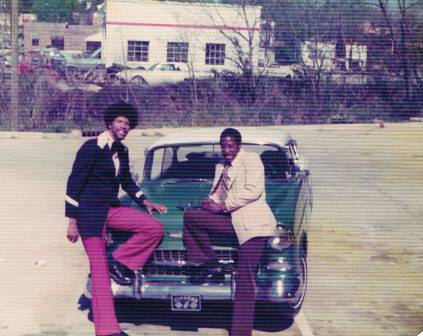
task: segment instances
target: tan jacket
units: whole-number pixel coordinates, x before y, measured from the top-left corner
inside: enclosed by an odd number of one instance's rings
[[[228,171],[229,183],[229,189],[227,199],[225,203],[227,209],[231,214],[232,218],[232,222],[240,244],[241,244],[254,237],[271,236],[275,229],[276,221],[270,208],[266,202],[264,168],[260,158],[256,153],[243,151],[242,147]],[[221,175],[223,170],[223,164],[219,163],[216,168],[212,191],[214,192]],[[217,195],[213,192],[209,197],[218,203]]]

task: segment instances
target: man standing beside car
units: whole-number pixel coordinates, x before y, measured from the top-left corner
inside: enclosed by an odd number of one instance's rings
[[[80,235],[85,250],[89,260],[92,283],[91,289],[93,317],[96,335],[123,336],[128,334],[121,331],[115,315],[113,294],[111,288],[110,275],[118,283],[122,285],[129,285],[133,282],[134,271],[143,266],[163,236],[163,223],[151,216],[153,209],[161,214],[166,213],[166,207],[149,201],[133,180],[129,168],[129,157],[127,147],[120,142],[125,139],[130,129],[136,127],[138,120],[137,111],[130,105],[122,102],[111,105],[107,108],[103,116],[107,129],[96,138],[89,140],[82,145],[77,154],[68,181],[65,208],[65,213],[69,220],[67,238],[72,242],[76,242]],[[106,227],[132,232],[133,236],[113,253],[111,263],[107,263],[105,244],[105,231]],[[139,206],[145,207],[149,214],[127,207],[120,206],[118,198],[119,186],[121,186]]]
[[[257,154],[245,151],[241,147],[241,134],[237,129],[227,128],[220,134],[220,144],[223,157],[223,161],[216,165],[215,176],[212,188],[208,198],[203,201],[200,209],[187,209],[184,216],[184,227],[183,236],[184,244],[187,250],[187,260],[195,271],[191,277],[191,281],[198,283],[219,282],[224,280],[223,270],[219,263],[213,250],[211,236],[218,235],[228,241],[238,240],[238,263],[236,271],[236,287],[230,336],[248,336],[252,334],[255,302],[255,285],[257,268],[267,239],[274,232],[276,221],[265,199],[265,187],[264,168],[260,158]]]

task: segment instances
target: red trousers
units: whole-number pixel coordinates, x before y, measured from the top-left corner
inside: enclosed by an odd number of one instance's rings
[[[238,263],[236,271],[236,285],[231,329],[230,336],[251,336],[252,332],[254,319],[255,301],[256,279],[257,268],[261,258],[264,246],[269,237],[256,237],[249,240],[238,247]],[[236,234],[233,227],[230,214],[214,214],[202,209],[188,209],[184,215],[184,227],[183,236],[184,244],[187,250],[187,259],[190,264],[201,264],[207,261],[217,259],[212,246],[211,236],[218,236],[219,244],[233,246],[234,240],[237,241]]]
[[[122,207],[118,207],[109,209],[105,227],[113,228],[135,233],[130,239],[113,253],[114,258],[132,270],[136,270],[143,266],[148,259],[150,255],[161,239],[163,234],[163,224],[158,220],[147,214],[132,208]],[[114,302],[106,255],[104,234],[103,237],[81,237],[85,250],[89,260],[92,283],[91,293],[92,295],[92,309],[96,335],[107,335],[120,332],[120,328],[115,315]]]

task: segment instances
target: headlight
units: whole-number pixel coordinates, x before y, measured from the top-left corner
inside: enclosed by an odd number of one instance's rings
[[[267,267],[268,270],[273,271],[285,272],[292,269],[292,265],[286,261],[283,257],[279,257],[277,260],[273,260],[268,262],[266,267]]]
[[[275,230],[274,236],[269,239],[268,243],[270,247],[276,250],[281,251],[288,248],[293,245],[294,241],[294,236],[291,230],[280,224],[278,224]]]

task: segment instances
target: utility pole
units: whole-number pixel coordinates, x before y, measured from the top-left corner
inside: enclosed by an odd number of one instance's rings
[[[11,96],[10,111],[11,123],[11,127],[12,131],[17,131],[18,129],[19,101],[19,97],[18,58],[19,47],[18,42],[18,0],[11,0],[11,38],[12,60]]]
[[[1,21],[1,37],[0,35],[1,41],[1,48],[5,48],[6,42],[6,27],[7,23],[6,14],[6,4],[5,0],[1,0],[0,4],[1,8],[1,16],[2,14]]]

